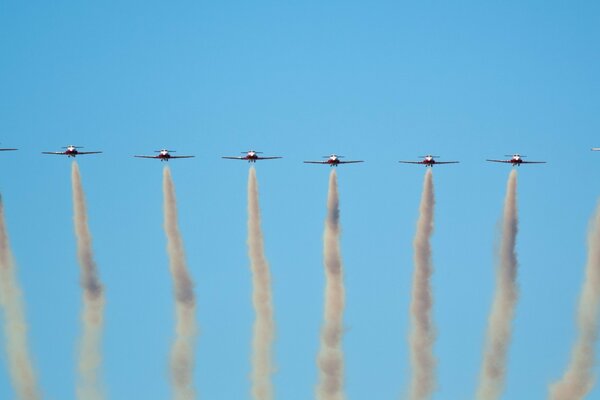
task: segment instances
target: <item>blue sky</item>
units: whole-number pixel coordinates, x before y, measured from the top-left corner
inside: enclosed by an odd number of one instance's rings
[[[74,399],[76,346],[79,335],[80,293],[72,220],[69,160],[40,154],[71,143],[106,153],[78,159],[86,194],[96,257],[107,293],[107,317],[104,344],[104,379],[110,399],[163,399],[169,396],[167,357],[173,334],[173,304],[163,231],[160,163],[130,157],[167,146],[198,157],[170,163],[179,201],[180,223],[197,292],[199,326],[196,378],[200,398],[215,400],[249,399],[250,344],[253,315],[250,299],[251,284],[246,247],[246,163],[219,159],[252,148],[286,158],[257,164],[266,251],[272,270],[277,329],[275,382],[277,399],[311,399],[317,376],[315,361],[323,303],[322,235],[329,168],[300,163],[333,152],[368,162],[339,168],[343,254],[347,285],[346,384],[348,399],[395,399],[406,392],[409,374],[407,337],[413,238],[424,168],[396,163],[429,152],[463,163],[435,169],[434,286],[439,388],[434,399],[464,399],[474,397],[494,279],[494,248],[509,167],[482,161],[516,151],[550,163],[519,168],[519,299],[510,354],[505,399],[543,399],[549,384],[563,373],[575,335],[574,312],[583,277],[587,224],[599,197],[600,155],[588,149],[600,145],[599,4],[592,2],[399,2],[395,1],[211,2],[0,2],[0,143],[22,150],[0,155],[0,183],[11,240],[27,305],[31,346],[45,399]],[[4,361],[0,365],[0,399],[13,397]]]

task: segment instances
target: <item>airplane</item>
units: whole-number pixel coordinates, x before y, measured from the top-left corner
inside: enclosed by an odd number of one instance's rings
[[[143,155],[136,155],[133,157],[142,158],[158,159],[162,162],[163,161],[169,161],[169,159],[191,158],[196,157],[192,155],[180,156],[174,156],[169,153],[171,153],[177,152],[173,150],[161,149],[162,150],[157,150],[154,152],[159,154],[153,156]]]
[[[434,159],[440,157],[438,156],[431,155],[427,155],[425,156],[421,156],[419,157],[424,159],[421,161],[399,161],[400,163],[415,164],[419,164],[424,165],[427,167],[432,167],[437,164],[452,164],[459,163],[459,161],[448,161],[440,162],[442,161],[437,161]]]
[[[244,156],[224,156],[221,158],[226,159],[245,160],[249,162],[254,163],[258,160],[281,159],[279,158],[283,158],[279,156],[274,156],[268,157],[258,156],[258,154],[262,154],[262,152],[259,152],[252,150],[245,152],[241,153],[246,155]]]
[[[501,160],[487,159],[486,161],[492,162],[507,163],[511,163],[513,167],[514,166],[519,166],[522,164],[537,164],[546,163],[546,161],[524,161],[523,158],[526,157],[518,154],[513,154],[515,155],[504,155],[507,157],[511,157],[511,159],[507,160]]]
[[[79,146],[69,145],[70,146],[63,147],[61,148],[66,149],[65,151],[57,152],[42,152],[42,154],[61,155],[65,155],[69,157],[76,157],[77,155],[96,154],[102,153],[101,151],[85,152],[80,151],[77,149],[84,148]]]
[[[343,156],[339,156],[335,154],[331,154],[330,156],[324,156],[322,157],[328,159],[324,161],[304,161],[304,163],[319,164],[327,164],[331,166],[332,167],[336,167],[340,164],[359,163],[364,162],[363,160],[347,161],[341,161],[340,159],[345,157]]]

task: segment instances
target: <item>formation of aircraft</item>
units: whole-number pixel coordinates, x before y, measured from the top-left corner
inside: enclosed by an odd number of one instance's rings
[[[343,160],[344,156],[333,154],[327,156],[323,156],[324,160],[312,161],[305,161],[303,163],[328,165],[332,167],[336,167],[340,164],[362,163],[365,160]],[[262,152],[250,150],[242,153],[242,156],[222,156],[223,159],[230,159],[247,161],[253,163],[259,160],[264,160],[281,159],[281,156],[261,156]],[[142,158],[157,159],[161,161],[168,161],[171,159],[194,158],[194,155],[171,155],[176,151],[167,149],[155,150],[156,155],[136,155],[133,157]],[[509,159],[487,159],[486,161],[490,162],[510,164],[514,167],[523,164],[543,164],[547,161],[527,161],[523,159],[527,156],[517,154],[505,155]],[[62,147],[63,151],[51,152],[42,152],[42,154],[59,155],[63,155],[69,157],[75,157],[79,155],[99,154],[103,151],[80,151],[84,147],[72,145]],[[420,156],[421,160],[416,161],[404,160],[400,160],[399,163],[424,165],[426,167],[432,167],[436,165],[461,163],[458,161],[437,161],[438,155],[430,155]],[[0,148],[0,151],[13,151],[18,150],[17,148]],[[591,151],[600,151],[600,147],[593,147]]]
[[[460,162],[458,161],[436,161],[435,159],[440,157],[438,156],[431,155],[427,155],[425,156],[421,156],[419,157],[423,159],[420,161],[398,161],[401,163],[414,164],[418,164],[425,165],[425,167],[433,167],[434,165],[441,164],[455,164]]]
[[[546,161],[524,161],[523,158],[526,157],[519,154],[518,154],[511,155],[504,155],[507,157],[511,157],[510,159],[506,160],[487,159],[486,161],[492,162],[503,163],[509,163],[513,165],[511,166],[519,166],[522,164],[539,164],[546,163]]]
[[[103,153],[100,151],[85,152],[77,150],[82,148],[84,147],[69,145],[68,146],[62,147],[65,151],[55,152],[42,152],[43,154],[60,155],[65,155],[68,157],[76,157],[77,155],[96,154]]]
[[[277,156],[269,156],[271,157],[258,156],[258,154],[262,154],[262,152],[258,152],[253,150],[250,150],[246,152],[241,153],[246,155],[242,156],[224,156],[221,158],[226,159],[244,160],[247,161],[251,163],[255,163],[258,160],[262,160],[279,159],[283,157]]]
[[[155,150],[156,155],[136,155],[133,157],[142,158],[154,159],[158,159],[162,162],[163,161],[168,161],[172,159],[192,158],[196,156],[190,155],[178,156],[174,156],[169,153],[171,153],[177,152],[174,150],[160,149],[162,150]]]
[[[330,156],[324,156],[322,157],[327,159],[323,161],[304,161],[304,163],[317,164],[326,164],[332,167],[336,167],[340,164],[359,163],[364,162],[363,160],[343,161],[339,159],[344,158],[344,156],[339,156],[335,154],[331,154]]]

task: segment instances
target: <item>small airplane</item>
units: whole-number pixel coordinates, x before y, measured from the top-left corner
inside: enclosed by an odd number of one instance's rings
[[[258,160],[281,159],[279,158],[283,158],[279,156],[272,156],[268,157],[258,156],[258,154],[262,154],[262,152],[258,152],[253,150],[252,150],[245,152],[241,152],[241,154],[246,154],[243,156],[224,156],[221,158],[226,159],[245,160],[249,162],[254,163]]]
[[[437,164],[452,164],[459,163],[459,161],[436,161],[435,158],[439,158],[439,156],[429,155],[418,157],[424,159],[421,161],[399,161],[400,163],[415,164],[419,164],[424,165],[427,167],[432,167]]]
[[[505,163],[509,163],[513,166],[519,166],[522,164],[537,164],[546,163],[546,161],[524,161],[523,158],[526,157],[518,154],[513,154],[515,155],[504,155],[507,157],[511,157],[511,159],[505,160],[500,160],[488,159],[485,161],[494,162]]]
[[[85,152],[77,150],[82,148],[84,148],[79,146],[69,145],[70,146],[62,147],[66,151],[56,152],[42,152],[42,154],[61,155],[65,155],[69,157],[76,157],[77,155],[96,154],[102,153],[101,151]]]
[[[151,156],[147,155],[136,155],[133,157],[141,158],[158,159],[162,162],[163,161],[169,161],[169,159],[194,158],[192,157],[196,157],[192,155],[178,156],[174,156],[169,153],[171,153],[177,152],[173,150],[161,149],[162,150],[157,150],[154,152],[159,154]]]
[[[340,164],[359,163],[364,162],[363,160],[345,161],[339,160],[345,156],[339,156],[335,154],[331,154],[330,156],[324,156],[322,157],[328,159],[324,161],[304,161],[304,163],[319,164],[327,164],[331,166],[332,167],[336,167]]]

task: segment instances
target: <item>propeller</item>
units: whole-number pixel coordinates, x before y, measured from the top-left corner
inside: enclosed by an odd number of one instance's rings
[[[323,158],[328,158],[332,157],[341,158],[345,158],[345,156],[341,156],[334,154],[332,154],[328,156],[323,156]]]
[[[509,157],[518,156],[521,158],[524,158],[528,156],[517,154],[513,154],[511,155],[505,155],[505,157]]]
[[[432,155],[427,155],[425,156],[419,156],[419,158],[425,158],[429,157],[434,158],[438,158],[441,156],[434,155],[436,156]]]
[[[85,148],[81,146],[68,145],[70,146],[64,146],[60,148],[67,149],[71,147],[74,148]]]
[[[153,152],[158,153],[165,151],[172,153],[177,152],[174,150],[163,149],[161,150],[156,150]]]
[[[263,152],[253,151],[255,150],[248,150],[250,151],[241,152],[241,154],[246,154],[252,152],[254,152],[256,154],[263,154]]]

